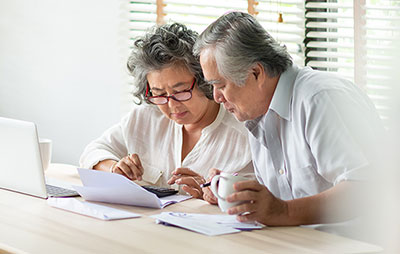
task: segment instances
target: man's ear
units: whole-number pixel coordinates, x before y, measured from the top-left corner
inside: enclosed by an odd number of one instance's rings
[[[252,68],[252,72],[255,78],[255,80],[258,80],[264,72],[264,68],[260,63],[256,63]]]

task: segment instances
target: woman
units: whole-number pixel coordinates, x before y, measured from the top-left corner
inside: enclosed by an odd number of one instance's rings
[[[110,128],[99,138],[91,142],[85,149],[79,161],[82,167],[111,172],[123,175],[132,180],[141,180],[151,184],[163,187],[169,187],[173,184],[182,185],[182,190],[197,198],[202,198],[203,194],[200,184],[204,183],[209,169],[215,167],[227,172],[252,171],[251,156],[248,144],[246,131],[242,125],[220,105],[214,102],[212,94],[212,88],[205,83],[199,61],[192,54],[192,48],[198,35],[181,24],[175,23],[156,27],[142,38],[135,41],[133,50],[128,61],[128,68],[133,77],[136,90],[134,94],[140,104],[144,101],[148,104],[136,107],[118,124]]]

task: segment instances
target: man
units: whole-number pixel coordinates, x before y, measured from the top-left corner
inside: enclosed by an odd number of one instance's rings
[[[294,65],[285,47],[280,46],[251,15],[239,12],[231,12],[221,17],[209,26],[200,36],[194,47],[194,53],[199,57],[206,81],[213,86],[215,102],[222,103],[239,121],[246,121],[256,175],[258,181],[243,181],[233,185],[237,191],[226,199],[230,202],[243,201],[244,203],[229,209],[228,214],[237,214],[240,221],[257,221],[267,225],[298,225],[337,222],[354,218],[361,203],[356,194],[362,190],[363,183],[374,163],[376,144],[379,140],[378,132],[383,130],[378,116],[373,105],[364,93],[352,83],[328,73],[315,71],[308,67],[302,69]],[[211,203],[217,202],[207,191],[203,197]]]

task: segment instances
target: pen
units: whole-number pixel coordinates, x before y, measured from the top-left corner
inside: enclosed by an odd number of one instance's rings
[[[208,183],[201,184],[200,187],[202,188],[209,187],[211,184],[211,182],[206,182]],[[231,175],[237,176],[238,174],[239,173],[234,173]]]
[[[211,184],[211,182],[209,182],[207,183],[201,184],[200,187],[202,188],[209,187]]]

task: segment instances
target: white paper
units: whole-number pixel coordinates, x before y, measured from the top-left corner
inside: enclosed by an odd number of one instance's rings
[[[154,194],[144,189],[140,186],[132,181],[121,175],[101,171],[78,168],[78,170],[83,186],[72,186],[85,200],[130,205],[154,208],[163,208],[168,205],[182,201],[191,198],[190,196],[179,195],[175,195],[159,198]]]
[[[134,218],[141,217],[141,215],[105,206],[78,200],[74,198],[48,198],[47,203],[51,206],[69,211],[80,214],[93,217],[104,220],[112,220],[119,219]]]
[[[236,216],[232,215],[215,215],[201,214],[168,212],[164,212],[157,215],[150,216],[156,219],[157,223],[169,225],[173,225],[210,236],[213,236],[240,232],[242,230],[248,230],[259,229],[264,227],[264,225],[257,223],[242,223],[236,220]]]

